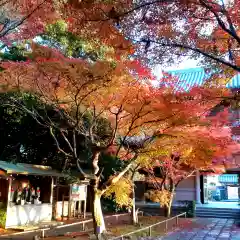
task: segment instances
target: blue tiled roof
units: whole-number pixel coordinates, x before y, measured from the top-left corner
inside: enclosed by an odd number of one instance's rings
[[[236,183],[234,184],[238,183],[238,175],[234,174],[222,174],[224,175],[220,175],[219,178],[219,182],[222,183],[231,183],[233,184]]]
[[[238,74],[234,76],[231,80],[226,86],[229,88],[240,88],[240,74]]]
[[[209,78],[210,78],[211,74],[206,72],[204,69],[205,68],[189,68],[191,69],[175,70],[167,71],[168,74],[178,77],[179,81],[178,84],[179,88],[187,90],[192,87],[195,86],[201,86],[204,82],[206,80]],[[225,87],[234,89],[235,88],[240,88],[240,74],[238,74],[231,79],[229,83],[228,82]]]

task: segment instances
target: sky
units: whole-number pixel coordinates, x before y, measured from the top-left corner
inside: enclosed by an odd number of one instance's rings
[[[163,68],[166,71],[171,70],[179,70],[193,68],[200,67],[197,65],[198,61],[191,59],[187,59],[185,60],[179,64],[177,65],[173,65],[168,67],[164,67],[164,68],[159,64],[159,65],[154,68],[156,69],[153,69],[153,73],[159,78],[161,78],[162,74],[162,72]]]
[[[197,65],[198,61],[191,59],[187,59],[181,63],[177,66],[175,65],[165,68],[165,70],[175,70],[186,69],[200,67]]]

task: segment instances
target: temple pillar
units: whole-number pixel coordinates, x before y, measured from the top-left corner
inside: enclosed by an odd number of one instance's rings
[[[195,179],[196,185],[195,183],[196,195],[196,204],[201,204],[201,195],[200,180],[200,176],[199,171],[196,171],[196,176],[195,174],[196,181]]]

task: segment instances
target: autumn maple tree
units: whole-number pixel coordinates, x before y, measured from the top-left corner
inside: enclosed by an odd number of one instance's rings
[[[116,49],[120,52],[128,48],[133,55],[138,56],[148,64],[162,64],[166,61],[172,63],[187,57],[203,59],[202,64],[206,66],[210,62],[212,67],[220,64],[222,69],[228,70],[228,76],[223,78],[227,78],[239,70],[238,64],[239,60],[238,51],[240,40],[238,30],[239,21],[238,12],[239,4],[237,0],[224,2],[215,0],[209,1],[204,0],[142,1],[80,1],[76,0],[60,1],[46,0],[41,1],[35,0],[27,3],[23,0],[4,2],[1,5],[3,14],[1,39],[6,35],[9,40],[12,37],[7,34],[15,35],[16,40],[24,39],[28,36],[34,37],[43,34],[46,24],[53,23],[60,19],[62,19],[68,23],[68,31],[83,39],[93,42],[97,45],[105,44]],[[134,53],[130,46],[123,42],[126,38],[132,42],[138,50]],[[11,32],[16,29],[17,31]]]
[[[148,191],[147,195],[152,201],[160,203],[161,207],[166,207],[165,215],[169,217],[171,213],[171,207],[175,192],[176,187],[184,180],[189,177],[194,175],[198,171],[206,171],[217,174],[224,172],[229,167],[234,165],[235,161],[233,155],[239,151],[239,145],[234,142],[231,137],[231,129],[222,125],[218,121],[218,126],[212,124],[207,127],[200,124],[195,127],[183,127],[179,130],[175,129],[173,138],[168,138],[157,140],[149,147],[149,151],[141,155],[142,161],[140,167],[140,172],[145,174],[148,180],[147,181],[152,184],[153,190]]]
[[[169,1],[156,1],[152,2],[138,1],[87,1],[70,0],[66,1],[32,1],[30,5],[23,1],[19,1],[15,4],[3,5],[11,15],[11,19],[18,19],[15,25],[3,25],[1,40],[7,43],[23,39],[29,39],[30,49],[25,61],[4,61],[1,65],[0,79],[1,91],[14,91],[18,90],[30,92],[55,109],[56,114],[63,120],[61,124],[54,122],[54,116],[49,116],[44,109],[41,113],[32,106],[26,106],[12,99],[12,104],[31,115],[38,123],[48,128],[59,152],[75,161],[81,175],[91,179],[91,187],[93,198],[93,215],[95,231],[99,238],[105,229],[100,200],[102,195],[111,193],[111,188],[116,187],[121,179],[124,185],[130,183],[123,179],[131,168],[140,163],[145,158],[144,151],[148,152],[148,159],[157,158],[161,162],[160,156],[156,155],[151,156],[152,148],[163,148],[165,142],[168,147],[168,155],[162,156],[170,162],[173,146],[181,153],[181,159],[185,159],[184,154],[187,143],[178,150],[180,139],[188,136],[192,138],[191,129],[197,133],[197,127],[204,125],[205,127],[221,122],[221,118],[210,119],[206,120],[208,111],[220,102],[223,97],[229,97],[229,92],[225,89],[218,86],[211,88],[204,87],[192,88],[187,93],[177,87],[177,82],[168,76],[162,79],[158,87],[153,86],[151,72],[145,65],[153,62],[154,57],[158,62],[163,59],[174,60],[173,55],[181,56],[187,51],[201,54],[214,60],[215,53],[209,48],[197,52],[181,43],[186,42],[200,50],[202,41],[200,36],[191,38],[191,34],[197,31],[202,32],[194,24],[194,20],[189,32],[184,27],[185,22],[178,27],[177,23],[182,19],[189,20],[189,15],[194,11],[200,14],[193,6],[203,1],[193,1],[189,6],[188,1],[171,1],[172,5],[168,5]],[[106,152],[125,161],[125,168],[107,179],[101,179],[102,170],[99,166],[99,156]],[[81,157],[79,153],[83,144],[91,153],[90,160],[92,168],[92,174],[88,175],[81,166]],[[203,159],[195,136],[195,144],[189,158],[189,166],[195,166],[195,161],[201,163]],[[219,138],[210,138],[209,143],[221,146]],[[42,36],[38,44],[32,39],[36,36]],[[217,61],[234,70],[238,70],[234,66]],[[224,59],[228,49],[218,59]],[[195,159],[192,154],[196,152],[200,154]],[[62,142],[69,147],[63,149]],[[181,46],[175,44],[175,40],[182,44]],[[204,137],[199,131],[197,137]],[[217,25],[213,23],[214,28],[218,29]],[[232,47],[236,45],[233,40]],[[203,51],[209,51],[208,55]]]
[[[44,0],[46,1],[33,1],[29,4],[22,0],[17,1],[8,1],[1,6],[5,12],[4,17],[1,41],[7,40],[11,41],[38,36],[44,36],[46,24],[53,23],[60,20],[66,22],[68,35],[71,34],[77,36],[78,40],[83,41],[89,45],[94,46],[94,54],[96,57],[96,49],[100,50],[104,46],[114,49],[119,58],[122,58],[121,53],[127,50],[133,57],[137,57],[147,64],[152,66],[158,64],[164,65],[164,63],[176,63],[187,58],[202,60],[200,64],[208,68],[217,69],[217,71],[211,71],[211,81],[226,83],[235,74],[239,71],[238,60],[238,51],[240,39],[238,32],[239,19],[238,14],[238,1],[207,1],[203,0],[143,1],[80,1],[76,0],[60,1]],[[60,31],[58,36],[53,36],[47,39],[52,41],[54,37],[55,44],[63,43],[66,38]],[[79,55],[82,50],[78,48],[74,48],[75,54]]]
[[[57,1],[49,0],[8,0],[10,1],[0,0],[0,10],[1,14],[0,21],[0,41],[6,46],[10,45],[14,42],[21,40],[25,40],[34,37],[43,32],[46,25],[55,21],[60,18],[60,16],[57,10],[58,9],[58,5]]]
[[[195,59],[202,59],[202,65],[206,67],[209,62],[215,65],[222,65],[221,67],[234,70],[238,73],[239,69],[238,59],[239,55],[238,50],[240,41],[239,36],[239,30],[238,1],[217,1],[193,0],[177,1],[156,1],[140,2],[133,6],[130,12],[124,11],[122,16],[123,22],[123,29],[126,29],[126,34],[137,41],[140,45],[143,51],[148,52],[150,57],[153,53],[156,58],[153,60],[157,63],[165,61],[181,61],[183,57],[191,57]],[[136,36],[135,29],[141,32],[140,37]],[[132,30],[125,20],[131,24]],[[121,11],[118,13],[121,15]]]
[[[240,41],[239,32],[239,1],[235,0],[231,1],[181,0],[161,1],[163,0],[151,1],[113,1],[109,2],[103,1],[81,1],[73,0],[60,7],[62,14],[69,22],[74,33],[83,36],[87,39],[98,39],[108,45],[118,50],[125,49],[129,47],[122,42],[124,38],[128,39],[134,44],[136,51],[132,53],[135,57],[137,56],[148,65],[152,66],[156,65],[173,64],[180,62],[187,58],[193,59],[197,59],[201,65],[211,72],[211,82],[226,83],[240,70],[239,65],[239,45]],[[89,31],[89,29],[94,29],[94,31]]]
[[[95,225],[95,231],[98,235],[105,231],[105,227],[100,202],[101,197],[127,173],[143,153],[144,149],[157,139],[172,137],[174,130],[180,127],[191,127],[199,124],[198,119],[205,118],[206,112],[219,102],[221,96],[228,96],[228,91],[223,88],[193,88],[190,92],[176,91],[172,79],[164,78],[161,87],[155,88],[151,82],[151,74],[137,63],[126,58],[126,64],[117,63],[107,60],[97,61],[93,63],[79,59],[67,58],[55,50],[32,43],[32,53],[26,62],[6,62],[2,64],[4,71],[1,72],[1,90],[5,91],[22,90],[31,92],[53,107],[63,120],[63,124],[56,124],[53,116],[44,116],[32,106],[27,107],[13,100],[12,104],[30,114],[38,123],[48,127],[49,131],[55,142],[57,148],[68,158],[74,160],[82,176],[90,178],[93,198],[93,217]],[[101,176],[102,170],[99,166],[99,154],[111,151],[114,156],[126,162],[125,168],[108,179],[102,180]],[[79,153],[83,143],[91,153],[90,161],[92,166],[92,175],[87,175],[81,165],[81,158]],[[69,149],[63,149],[61,145],[63,140]]]

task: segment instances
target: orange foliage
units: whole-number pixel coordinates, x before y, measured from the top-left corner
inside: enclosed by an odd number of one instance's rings
[[[174,1],[170,3],[154,1],[151,3],[143,1],[86,1],[70,0],[66,1],[42,0],[18,0],[16,1],[8,1],[2,8],[12,19],[27,18],[14,28],[19,30],[14,32],[8,31],[1,36],[2,40],[17,39],[25,39],[30,36],[34,37],[43,31],[45,25],[55,21],[61,17],[68,23],[68,30],[86,40],[98,42],[99,45],[103,44],[114,49],[115,58],[121,59],[124,51],[124,59],[130,54],[134,54],[141,57],[141,60],[148,64],[181,60],[181,57],[187,53],[194,57],[199,54],[205,58],[205,64],[208,64],[207,59],[211,62],[219,63],[226,67],[224,71],[230,68],[239,71],[239,67],[237,60],[239,57],[239,45],[240,41],[238,28],[240,21],[237,9],[239,8],[239,1],[235,0],[222,5],[221,1],[210,1],[194,0]],[[172,59],[173,54],[179,58]],[[230,59],[225,58],[228,54]]]
[[[0,8],[2,13],[3,11],[3,15],[4,19],[10,23],[8,24],[2,24],[0,29],[0,40],[6,43],[6,44],[10,44],[14,41],[20,41],[18,40],[33,38],[44,31],[45,25],[53,22],[60,18],[59,12],[57,11],[58,7],[57,5],[57,1],[53,0],[11,0],[2,2]]]
[[[230,95],[229,91],[217,85],[211,88],[203,87],[194,87],[187,92],[177,89],[177,81],[166,74],[159,87],[154,87],[150,81],[154,78],[146,65],[176,60],[171,56],[182,56],[188,52],[195,57],[201,54],[211,60],[224,65],[223,70],[230,77],[238,70],[240,36],[232,28],[240,24],[238,13],[239,1],[233,1],[223,12],[219,1],[188,0],[171,2],[171,4],[154,1],[150,4],[143,1],[82,1],[74,0],[64,1],[46,0],[42,2],[37,0],[27,1],[11,1],[4,6],[7,13],[12,19],[23,19],[14,28],[19,30],[11,33],[3,26],[1,40],[7,42],[14,39],[24,39],[35,36],[42,32],[46,24],[54,22],[61,16],[68,24],[68,31],[92,43],[95,49],[104,44],[108,49],[105,60],[99,60],[93,63],[80,59],[66,58],[55,50],[32,43],[32,56],[27,62],[4,62],[0,65],[5,69],[0,74],[0,91],[17,90],[25,90],[36,94],[44,101],[54,106],[56,110],[62,110],[72,132],[85,137],[93,153],[92,162],[95,178],[99,177],[98,157],[101,152],[108,152],[125,160],[134,160],[151,171],[156,165],[162,169],[163,176],[161,177],[166,185],[177,184],[196,170],[203,170],[232,163],[232,153],[240,149],[232,140],[230,131],[223,127],[228,121],[228,113],[225,111],[214,117],[209,117],[208,112],[218,104],[222,97]],[[69,147],[67,153],[57,143],[57,148],[67,156],[79,160],[76,151],[79,146],[71,134],[60,127],[61,135]],[[107,119],[110,123],[111,130],[104,142],[94,131],[98,119]],[[111,182],[117,183],[130,168],[126,169],[110,179],[101,191],[105,191]],[[212,78],[214,82],[227,77],[216,73]],[[85,113],[89,118],[89,126],[84,121]],[[52,131],[53,125],[51,121],[47,123]],[[221,23],[227,20],[226,29]],[[226,60],[227,53],[230,60]]]
[[[164,186],[164,182],[167,187],[166,191],[169,190],[170,179],[174,187],[176,185],[181,181],[193,174],[197,170],[217,173],[224,172],[229,167],[233,167],[235,163],[234,154],[238,153],[240,149],[240,145],[233,141],[231,137],[231,131],[228,127],[216,126],[199,126],[195,127],[181,127],[167,133],[174,135],[175,137],[156,140],[149,148],[142,163],[146,170],[150,175],[150,177],[154,183],[156,190],[161,186],[160,191]],[[158,181],[153,181],[156,177],[153,171],[156,167],[161,169],[161,179]]]
[[[117,49],[121,44],[128,42],[126,38],[134,42],[137,55],[148,64],[153,63],[173,62],[172,56],[177,56],[174,61],[178,61],[187,51],[190,56],[200,56],[205,58],[203,64],[207,64],[212,61],[223,66],[239,71],[239,65],[231,59],[239,58],[239,46],[240,40],[238,32],[240,21],[237,9],[239,8],[239,1],[236,0],[227,2],[224,6],[222,1],[183,0],[183,1],[160,2],[156,1],[151,2],[139,1],[97,1],[69,1],[60,10],[66,20],[71,16],[72,31],[89,39],[95,38]],[[225,58],[231,53],[230,60]],[[185,50],[184,54],[181,49]]]
[[[8,62],[1,65],[7,69],[0,73],[0,82],[4,91],[14,88],[22,89],[36,93],[45,101],[53,105],[57,108],[63,108],[67,114],[73,125],[76,125],[81,134],[88,135],[89,129],[83,130],[81,126],[82,121],[80,117],[76,117],[72,118],[72,114],[75,110],[75,116],[80,116],[84,112],[90,112],[93,118],[97,118],[101,117],[109,119],[113,131],[107,147],[115,143],[118,135],[127,137],[132,136],[153,136],[176,131],[181,127],[185,132],[202,124],[217,124],[222,126],[226,121],[221,122],[217,119],[212,118],[211,120],[206,118],[208,111],[219,102],[219,97],[223,95],[228,96],[228,91],[221,88],[208,89],[203,87],[193,88],[188,92],[176,92],[175,84],[168,85],[172,80],[168,78],[165,79],[166,84],[157,88],[152,86],[151,81],[144,81],[136,80],[123,65],[119,64],[112,66],[111,62],[105,61],[99,61],[93,64],[87,62],[82,60],[70,59],[64,57],[55,51],[34,44],[32,58],[29,62]],[[126,159],[133,158],[133,152],[127,152],[123,149],[118,149],[117,154]],[[140,64],[137,63],[136,67],[141,69]],[[138,69],[135,74],[139,76]],[[148,71],[141,68],[149,75]],[[194,100],[188,100],[190,96]],[[132,66],[131,71],[135,70]]]

